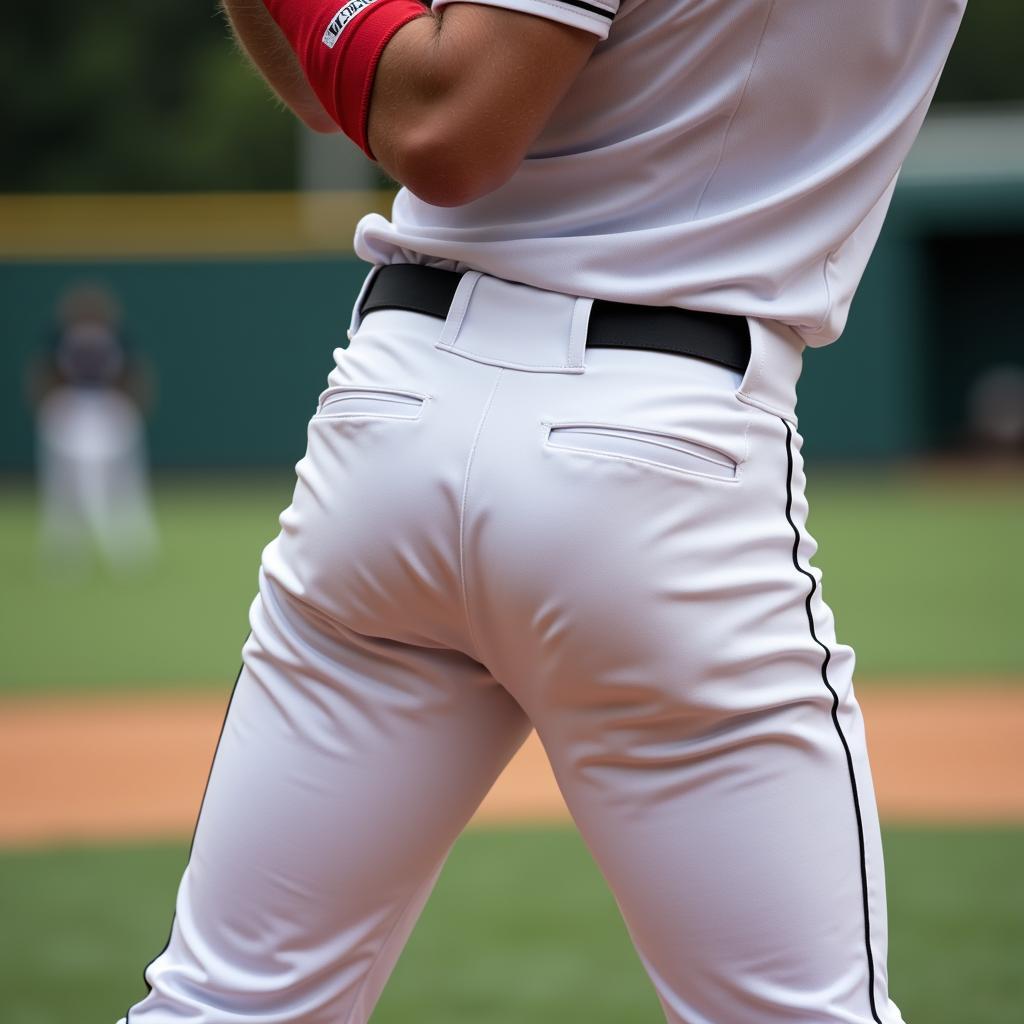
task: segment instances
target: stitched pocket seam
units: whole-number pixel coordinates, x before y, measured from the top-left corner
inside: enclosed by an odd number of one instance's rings
[[[546,423],[546,444],[552,448],[597,457],[644,465],[669,472],[728,483],[736,482],[740,478],[741,462],[730,455],[703,443],[683,437],[660,432],[614,424],[584,423]],[[645,447],[661,449],[688,463],[683,465],[645,457],[641,454],[625,453],[600,447],[598,440],[592,445],[564,443],[556,438],[559,433],[585,434],[595,438],[608,437],[634,444],[640,452]],[[665,441],[675,441],[720,457],[721,461],[688,449],[665,443]],[[701,465],[720,467],[725,473],[701,472]]]
[[[345,385],[340,387],[329,389],[320,396],[315,418],[329,420],[363,418],[413,420],[420,417],[428,396],[410,391],[351,385]],[[343,412],[346,402],[363,403],[371,407]],[[394,411],[401,408],[409,409],[408,413]]]

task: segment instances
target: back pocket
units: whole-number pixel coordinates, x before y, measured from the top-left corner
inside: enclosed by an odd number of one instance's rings
[[[329,388],[321,395],[316,418],[327,419],[358,417],[366,417],[396,419],[415,419],[420,416],[426,397],[409,391],[345,385]]]
[[[654,466],[682,473],[728,481],[737,479],[738,463],[725,453],[702,444],[673,435],[622,426],[599,424],[565,424],[550,426],[547,441],[552,447]]]

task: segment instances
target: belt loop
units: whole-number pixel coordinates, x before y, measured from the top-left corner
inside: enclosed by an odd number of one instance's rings
[[[739,400],[787,420],[796,427],[796,389],[802,366],[802,357],[805,345],[793,328],[776,321],[749,318],[751,353],[748,368],[736,394]]]
[[[362,318],[361,309],[363,302],[380,270],[382,265],[373,265],[363,282],[353,307],[349,327],[347,331],[347,337],[350,342],[360,327]]]
[[[584,368],[584,355],[588,334],[590,317],[594,300],[592,298],[578,297],[575,302],[572,314],[566,357],[566,366],[572,368]]]
[[[436,344],[436,348],[450,350],[454,348],[474,290],[478,281],[483,275],[476,271],[467,271],[462,276],[457,287],[443,328]]]

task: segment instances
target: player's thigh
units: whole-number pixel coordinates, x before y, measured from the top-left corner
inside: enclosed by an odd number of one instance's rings
[[[582,438],[581,452],[558,453],[573,481],[563,502],[563,519],[570,526],[551,542],[575,550],[579,566],[600,566],[601,587],[589,567],[577,582],[563,560],[561,590],[573,596],[559,606],[559,637],[534,651],[523,703],[541,734],[572,812],[615,893],[671,1020],[872,1021],[871,1001],[884,1003],[884,893],[881,854],[859,712],[851,690],[852,652],[837,643],[830,613],[809,560],[814,544],[806,534],[803,481],[794,429],[782,420],[754,410],[746,421],[749,446],[734,476],[689,473],[682,460],[674,470],[595,450],[602,438]],[[578,502],[576,518],[564,514],[565,501]],[[545,472],[559,472],[559,463],[548,460]]]
[[[528,726],[520,709],[477,663],[458,652],[410,646],[354,633],[337,624],[321,628],[291,596],[264,580],[252,617],[255,631],[245,647],[245,666],[228,714],[196,838],[196,848],[239,843],[237,828],[248,832],[268,855],[277,852],[291,871],[323,874],[346,895],[347,906],[362,898],[341,875],[363,873],[405,880],[441,855],[525,736]],[[299,848],[293,837],[304,831],[317,836],[309,849]]]
[[[659,765],[586,750],[585,763],[555,737],[546,738],[564,795],[621,908],[632,937],[672,1021],[729,1020],[779,1024],[802,1020],[870,1024],[870,989],[884,1001],[884,897],[877,827],[867,774],[858,773],[861,832],[847,765],[838,737],[810,738],[819,728],[811,719],[828,711],[810,706],[760,718],[735,731],[725,727],[698,752],[660,744]],[[865,945],[865,899],[872,908],[870,953]],[[866,848],[869,872],[866,890],[861,869]],[[846,737],[861,752],[862,740]]]
[[[253,629],[215,758],[177,908],[169,946],[146,972],[153,991],[128,1017],[135,1024],[189,1011],[200,1021],[365,1020],[451,844],[529,729],[519,708],[474,662],[460,654],[376,640],[318,622],[266,579],[252,611]]]

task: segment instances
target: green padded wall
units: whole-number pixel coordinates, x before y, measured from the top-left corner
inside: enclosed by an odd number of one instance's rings
[[[332,350],[345,343],[349,312],[363,275],[363,266],[351,258],[278,260],[67,263],[0,264],[0,469],[25,469],[32,458],[32,419],[23,394],[24,369],[31,352],[44,341],[56,299],[69,284],[82,280],[100,281],[112,288],[124,304],[126,324],[135,345],[144,352],[155,371],[158,395],[150,426],[151,457],[155,465],[181,467],[289,465],[302,456],[305,424],[332,365]]]

